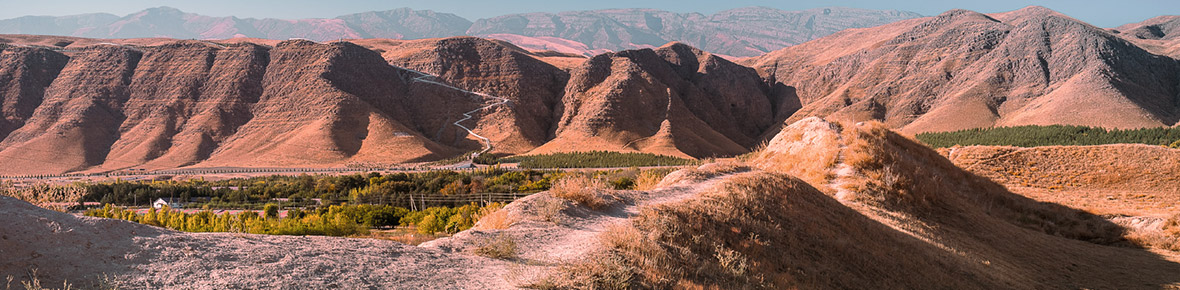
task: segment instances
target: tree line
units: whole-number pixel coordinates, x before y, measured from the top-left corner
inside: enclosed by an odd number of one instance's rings
[[[1057,125],[1049,126],[1025,126],[970,129],[948,132],[933,132],[916,134],[915,138],[931,147],[940,148],[956,146],[991,145],[1027,147],[1065,145],[1142,144],[1168,146],[1174,148],[1180,148],[1180,127],[1165,128],[1111,129],[1096,127]]]
[[[591,151],[587,152],[576,152],[521,156],[517,156],[495,159],[493,163],[519,163],[518,167],[535,169],[544,168],[614,168],[660,166],[677,166],[697,164],[697,160],[647,153],[627,153],[603,151]],[[481,161],[486,163],[491,161]]]
[[[204,210],[190,214],[165,207],[159,210],[153,208],[143,214],[108,204],[102,208],[84,211],[85,216],[119,219],[186,232],[230,232],[277,235],[303,235],[346,236],[361,235],[374,228],[386,228],[400,225],[416,227],[417,231],[422,234],[453,233],[471,228],[479,219],[503,207],[499,202],[480,207],[474,203],[456,207],[434,207],[419,211],[385,205],[335,205],[312,209],[288,209],[285,216],[279,215],[280,207],[275,204],[267,204],[262,211],[245,210],[237,214],[217,214],[211,210]]]
[[[78,202],[97,202],[122,206],[145,206],[160,198],[177,198],[183,201],[199,201],[188,206],[193,207],[248,209],[260,209],[265,204],[282,198],[281,206],[314,206],[319,199],[320,203],[333,204],[341,203],[390,205],[410,208],[413,196],[475,194],[487,192],[504,193],[533,193],[547,190],[552,180],[561,176],[560,172],[531,170],[519,171],[509,171],[494,166],[486,169],[471,171],[439,171],[383,174],[375,172],[364,174],[340,175],[313,175],[285,176],[280,175],[211,181],[196,179],[180,181],[121,181],[80,184],[86,191]],[[463,206],[467,202],[456,202],[452,204],[437,204],[441,206]]]

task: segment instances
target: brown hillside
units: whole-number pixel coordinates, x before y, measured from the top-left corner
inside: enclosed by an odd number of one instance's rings
[[[754,71],[721,58],[678,43],[673,43],[655,50],[645,49],[598,55],[573,71],[559,110],[561,117],[556,126],[556,138],[531,153],[596,150],[650,152],[670,155],[699,157],[740,154],[756,142],[756,137],[772,124],[775,111],[772,105],[778,101],[769,88],[761,82]]]
[[[1180,67],[1174,59],[1153,54],[1109,32],[1041,7],[1030,7],[1016,11],[988,15],[956,9],[935,17],[903,21],[874,28],[847,30],[837,34],[747,60],[743,63],[759,68],[769,80],[795,88],[803,107],[791,120],[799,120],[808,116],[830,116],[838,119],[881,120],[891,127],[908,132],[941,131],[1002,125],[1065,124],[1123,128],[1173,126],[1180,117],[1177,101]]]
[[[1042,201],[1059,203],[1101,214],[1146,215],[1166,218],[1180,210],[1180,150],[1166,148],[1158,146],[1121,144],[1097,146],[1052,146],[1028,148],[993,146],[977,146],[946,148],[938,150],[957,166],[1004,184],[1015,191]]]
[[[3,117],[0,121],[0,139],[24,125],[41,101],[46,89],[66,65],[68,58],[62,54],[43,49],[4,49],[0,54],[0,110]]]
[[[433,78],[423,82],[421,74],[390,65],[379,53],[348,42],[321,44],[305,41],[285,41],[272,47],[247,43],[218,44],[209,41],[171,41],[158,46],[123,45],[103,42],[79,48],[79,41],[60,43],[66,49],[27,48],[22,44],[4,47],[0,78],[4,95],[4,138],[0,145],[0,174],[36,174],[140,168],[154,169],[188,166],[337,166],[349,163],[393,163],[439,159],[482,147],[481,141],[452,123],[463,117],[462,113],[493,103],[494,99],[449,87],[448,80]],[[542,118],[552,110],[544,107],[531,112],[540,112],[540,124],[532,123],[531,141],[515,151],[529,150],[545,140],[548,123]],[[513,116],[482,118],[479,111],[467,125],[479,128],[516,128],[491,122],[524,122],[530,119]],[[528,56],[519,62],[550,69],[557,79],[542,84],[559,88],[562,71]],[[16,37],[29,42],[52,41],[48,38]],[[511,79],[524,80],[511,70],[501,73]],[[485,80],[485,85],[492,86],[506,80]],[[516,109],[503,106],[485,111]],[[535,67],[523,66],[516,70],[530,70]],[[507,52],[505,58],[518,58]]]
[[[539,56],[507,43],[471,37],[407,41],[392,45],[376,45],[383,51],[383,56],[392,64],[435,75],[448,83],[463,89],[509,99],[512,105],[489,108],[479,118],[468,122],[479,125],[471,128],[478,134],[490,138],[495,145],[494,152],[518,154],[526,152],[543,144],[551,138],[550,126],[555,122],[554,108],[560,99],[569,76],[567,72],[541,60]]]
[[[854,221],[868,216],[872,224],[890,228],[875,241],[851,243],[862,255],[879,256],[883,259],[915,259],[904,264],[940,265],[959,278],[949,279],[891,280],[899,274],[881,264],[836,264],[837,270],[826,270],[821,273],[845,273],[851,277],[864,277],[867,282],[930,283],[936,284],[901,284],[900,288],[919,288],[966,279],[982,288],[1155,288],[1180,282],[1180,264],[1166,261],[1155,252],[1140,250],[1128,245],[1122,236],[1126,230],[1102,218],[1056,204],[1037,202],[1007,191],[1003,186],[959,168],[933,150],[887,129],[880,123],[836,125],[813,117],[790,125],[751,160],[752,164],[773,172],[804,174],[809,171],[827,171],[824,181],[813,184],[840,203],[834,207],[850,209],[851,213],[845,214],[838,210],[823,210],[841,215],[839,225],[862,224]],[[825,139],[836,143],[838,149],[829,162],[799,166],[789,161],[812,159],[812,152],[790,148],[831,148],[827,145],[811,145]],[[841,231],[840,237],[859,236],[865,233],[849,226],[809,229],[805,222],[789,228],[801,231],[787,236],[809,236],[831,231]],[[771,189],[761,189],[765,181],[737,184],[725,199],[738,199]],[[878,251],[871,248],[894,233],[915,238],[906,242],[886,242],[894,248]],[[799,279],[828,287],[850,283],[848,279],[811,281]],[[795,253],[794,246],[767,253]],[[809,276],[818,272],[809,267],[799,272]],[[803,247],[818,252],[838,251],[828,247],[821,249]],[[759,257],[758,252],[744,252],[750,257]],[[743,201],[747,205],[764,204],[756,201]],[[662,213],[665,218],[685,215]]]
[[[250,106],[257,103],[268,58],[266,49],[255,45],[240,45],[219,49],[203,43],[191,42],[178,42],[173,44],[147,48],[132,78],[130,98],[124,108],[125,119],[120,128],[120,139],[112,145],[103,168],[118,169],[146,163],[148,167],[178,167],[192,164],[208,158],[217,147],[251,117]]]
[[[1170,56],[1173,58],[1180,58],[1180,16],[1171,15],[1173,16],[1162,16],[1154,18],[1138,23],[1127,24],[1114,29],[1113,32],[1142,47],[1157,54]]]
[[[73,171],[102,164],[111,146],[118,138],[120,124],[125,118],[121,109],[130,96],[131,77],[142,56],[142,52],[130,48],[100,45],[85,48],[73,55],[69,62],[45,92],[43,99],[25,125],[9,134],[0,144],[0,167],[6,172],[23,172],[28,173]]]
[[[436,154],[453,152],[436,142],[478,148],[475,142],[464,139],[465,133],[450,124],[463,112],[475,107],[480,101],[458,92],[425,87],[410,83],[408,73],[386,64],[379,54],[350,43],[317,44],[307,41],[288,41],[281,43],[270,51],[270,61],[262,82],[262,93],[251,117],[225,145],[217,149],[204,165],[252,165],[276,166],[338,164],[347,161],[400,162],[418,159]],[[407,104],[430,106],[430,110],[414,110],[406,108]]]
[[[1171,40],[1180,38],[1180,16],[1174,15],[1169,15],[1165,16],[1161,16],[1149,19],[1142,22],[1127,24],[1114,29],[1120,33],[1141,39]]]

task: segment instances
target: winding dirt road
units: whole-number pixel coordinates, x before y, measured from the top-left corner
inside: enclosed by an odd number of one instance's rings
[[[472,114],[494,106],[509,104],[510,100],[500,97],[478,92],[474,92],[456,87],[443,83],[431,80],[439,77],[423,72],[403,67],[393,66],[421,75],[411,81],[433,84],[468,94],[476,95],[482,97],[500,100],[498,102],[491,104],[463,113],[464,118],[458,120],[452,123],[454,125],[468,132],[468,134],[481,140],[484,144],[484,149],[478,153],[481,154],[488,152],[493,148],[490,139],[473,132],[472,129],[460,124],[463,122],[473,118]]]

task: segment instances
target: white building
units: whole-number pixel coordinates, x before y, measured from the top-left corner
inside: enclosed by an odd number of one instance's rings
[[[153,208],[160,209],[167,205],[170,208],[179,208],[183,207],[185,203],[180,200],[181,199],[175,198],[161,198],[152,203]]]

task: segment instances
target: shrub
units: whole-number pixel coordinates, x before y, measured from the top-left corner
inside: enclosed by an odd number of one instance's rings
[[[609,180],[610,187],[616,190],[625,190],[634,188],[635,184],[635,180],[631,178],[627,177],[620,177]]]
[[[512,225],[515,221],[509,216],[507,211],[503,210],[503,204],[499,203],[495,203],[480,209],[477,217],[477,221],[476,228],[483,230],[506,229]]]
[[[536,201],[536,214],[544,220],[558,224],[562,224],[562,212],[568,207],[562,198],[543,198]]]
[[[571,201],[588,207],[592,209],[599,210],[607,207],[611,205],[615,202],[615,197],[604,193],[608,188],[608,184],[601,179],[582,175],[573,175],[557,180],[550,189],[550,193],[555,197]]]
[[[656,168],[652,169],[648,169],[641,171],[636,179],[635,184],[633,188],[637,190],[651,190],[656,188],[659,183],[663,180],[665,176],[676,170],[675,168]]]
[[[501,233],[491,237],[487,238],[479,242],[479,244],[472,250],[474,254],[485,257],[496,259],[513,259],[517,257],[517,243],[511,236],[505,233]]]
[[[279,216],[279,206],[275,204],[271,203],[269,203],[264,206],[263,210],[265,218],[278,218]]]

